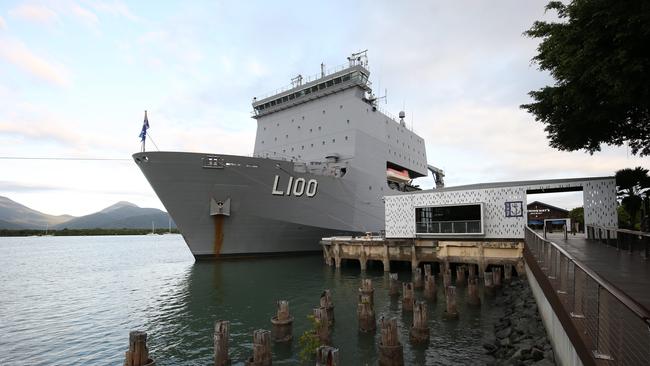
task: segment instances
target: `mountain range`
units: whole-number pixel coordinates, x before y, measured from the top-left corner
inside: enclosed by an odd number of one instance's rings
[[[44,229],[48,227],[52,229],[89,229],[100,228],[104,229],[127,228],[151,228],[153,224],[157,228],[167,228],[170,223],[168,214],[161,210],[153,208],[142,208],[130,202],[121,201],[92,214],[76,217],[69,215],[62,215],[56,216],[43,213],[30,208],[5,197],[0,196],[0,229]],[[176,228],[175,223],[171,221],[172,228]]]

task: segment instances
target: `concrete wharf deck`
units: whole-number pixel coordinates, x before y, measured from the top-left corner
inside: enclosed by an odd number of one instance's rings
[[[644,259],[641,255],[624,250],[617,250],[614,246],[609,246],[596,240],[586,239],[585,234],[569,235],[567,240],[562,234],[554,233],[549,233],[546,238],[555,243],[613,285],[647,309],[650,309],[650,261]]]

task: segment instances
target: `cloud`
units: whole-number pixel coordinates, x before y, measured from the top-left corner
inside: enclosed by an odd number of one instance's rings
[[[46,185],[27,183],[12,181],[0,181],[0,192],[34,192],[47,191],[60,190],[65,187],[61,187],[52,185]]]
[[[63,66],[57,65],[37,55],[33,52],[23,43],[17,40],[6,37],[0,37],[0,58],[4,59],[37,78],[57,86],[65,87],[69,86],[70,82],[67,70]]]
[[[48,7],[43,5],[29,4],[23,4],[9,11],[9,14],[13,17],[32,22],[42,24],[50,24],[57,23],[59,20],[58,14],[53,10]]]
[[[89,4],[95,11],[104,13],[109,14],[115,16],[120,16],[135,22],[143,20],[140,17],[131,12],[128,6],[124,3],[120,1],[114,1],[110,2],[104,1],[94,1]]]
[[[0,30],[3,30],[7,29],[7,25],[6,22],[2,16],[0,16]]]
[[[76,4],[72,4],[70,8],[70,12],[84,23],[90,26],[93,26],[99,23],[99,19],[96,14],[88,10],[83,8]]]

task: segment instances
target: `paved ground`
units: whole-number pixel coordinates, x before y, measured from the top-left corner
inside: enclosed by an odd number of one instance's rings
[[[584,235],[569,235],[569,240],[564,240],[563,234],[548,233],[547,238],[560,246],[591,269],[645,307],[650,310],[650,260],[644,260],[638,252],[631,254],[625,250],[617,251],[616,247],[611,247],[593,240],[587,240]]]

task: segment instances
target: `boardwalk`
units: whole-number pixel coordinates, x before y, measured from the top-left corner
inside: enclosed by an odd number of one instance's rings
[[[569,239],[565,240],[562,234],[548,233],[547,238],[561,247],[587,266],[647,309],[650,309],[650,260],[646,261],[637,253],[632,254],[623,250],[617,251],[617,249],[598,242],[594,240],[587,240],[583,234],[577,235],[569,235]]]

